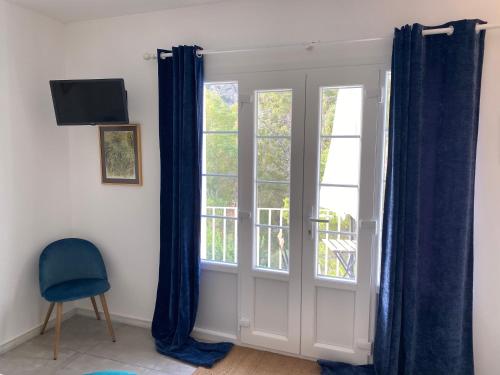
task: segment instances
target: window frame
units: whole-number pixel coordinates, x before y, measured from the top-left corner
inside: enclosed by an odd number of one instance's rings
[[[358,263],[360,228],[360,209],[361,193],[360,188],[362,155],[363,129],[364,93],[366,88],[362,85],[329,85],[325,86],[320,86],[318,95],[319,99],[318,117],[319,123],[317,124],[318,138],[318,143],[317,148],[318,156],[316,170],[317,175],[316,178],[317,183],[316,190],[316,202],[315,206],[317,211],[316,215],[317,219],[321,217],[320,213],[321,187],[332,188],[345,188],[357,190],[357,213],[358,219],[355,230],[351,232],[343,231],[335,231],[321,230],[318,223],[314,224],[317,226],[315,230],[317,236],[314,241],[314,257],[315,261],[314,274],[315,279],[355,285],[358,279]],[[325,89],[354,89],[361,89],[362,95],[362,101],[360,109],[360,125],[359,134],[323,134],[323,120],[322,116],[323,110],[323,101],[322,99]],[[332,141],[335,139],[356,139],[359,141],[358,174],[357,184],[322,183],[320,174],[322,143],[323,139],[329,139]],[[349,235],[356,238],[356,249],[354,269],[354,278],[327,275],[319,272],[319,236],[322,234],[329,234],[331,233],[338,235]]]
[[[236,194],[239,198],[239,169],[238,167],[235,174],[215,173],[210,173],[205,170],[206,166],[206,135],[235,135],[237,144],[236,165],[239,166],[239,140],[240,136],[239,111],[239,104],[240,100],[238,80],[205,80],[203,83],[203,119],[202,138],[203,146],[201,179],[210,177],[217,178],[232,178],[236,180],[237,184]],[[206,130],[206,86],[213,85],[223,85],[226,84],[235,84],[237,88],[237,98],[236,102],[237,106],[237,130]],[[236,216],[211,215],[207,213],[203,213],[205,198],[206,191],[203,190],[203,183],[202,181],[201,198],[202,202],[200,216],[200,227],[203,223],[203,220],[211,219],[215,220],[220,219],[225,223],[230,220],[235,222],[235,244],[234,263],[202,258],[202,246],[207,246],[200,237],[199,257],[200,255],[200,268],[208,270],[219,271],[229,273],[238,273],[239,261],[238,245],[239,215],[239,210],[238,203],[234,208]]]
[[[289,141],[290,159],[291,160],[292,148],[292,133],[293,119],[290,120],[291,124],[288,135],[259,135],[259,100],[258,95],[262,93],[289,92],[291,96],[290,113],[293,114],[294,94],[293,88],[273,88],[271,89],[262,89],[254,90],[253,95],[254,110],[253,137],[253,185],[252,189],[254,194],[252,211],[254,219],[252,225],[252,236],[253,240],[252,253],[252,267],[253,271],[262,272],[278,275],[289,275],[289,264],[287,269],[277,269],[269,267],[259,266],[259,259],[260,254],[259,245],[259,240],[260,230],[264,229],[271,232],[276,229],[282,229],[288,231],[288,252],[290,256],[290,222],[286,225],[260,224],[258,214],[259,210],[258,203],[258,196],[259,186],[264,185],[272,186],[275,185],[283,185],[287,186],[289,200],[291,192],[291,162],[289,166],[289,177],[288,181],[264,180],[258,178],[258,146],[259,140],[285,139]],[[271,262],[270,257],[268,253],[268,261]],[[281,208],[269,208],[278,210]],[[290,207],[288,212],[290,216]],[[268,242],[270,237],[268,233]]]

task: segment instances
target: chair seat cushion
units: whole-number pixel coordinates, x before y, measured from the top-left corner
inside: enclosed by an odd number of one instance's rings
[[[79,279],[77,280],[72,280],[57,284],[47,289],[42,297],[51,302],[61,302],[70,301],[93,296],[104,293],[110,289],[109,281],[102,279]]]

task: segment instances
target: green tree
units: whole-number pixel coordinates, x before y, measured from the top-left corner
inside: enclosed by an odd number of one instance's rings
[[[257,98],[257,127],[256,132],[258,136],[282,136],[286,138],[258,138],[256,147],[257,151],[257,163],[256,167],[257,179],[268,181],[290,182],[291,139],[287,137],[291,136],[292,112],[292,91],[271,91],[258,93]],[[287,185],[281,184],[260,184],[257,194],[259,207],[284,207],[284,202],[289,194],[289,189]]]
[[[206,134],[205,138],[206,172],[211,173],[236,175],[238,167],[238,140],[236,134]],[[237,102],[231,104],[224,101],[222,97],[215,90],[206,90],[205,94],[206,122],[206,130],[211,131],[232,131],[237,130],[238,113],[237,110]],[[237,179],[230,177],[207,177],[207,206],[230,207],[237,207]]]

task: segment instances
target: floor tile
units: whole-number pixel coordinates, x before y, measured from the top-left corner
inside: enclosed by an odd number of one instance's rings
[[[57,370],[54,375],[80,375],[96,371],[119,370],[131,372],[140,375],[152,375],[150,370],[104,358],[101,358],[86,354],[79,354],[77,357],[64,367]],[[156,373],[159,375],[162,373]]]
[[[191,375],[196,368],[162,355],[156,352],[153,339],[149,330],[137,327],[123,325],[117,332],[117,340],[115,343],[103,342],[90,349],[88,353],[119,361],[130,363],[139,366],[155,370],[182,375]]]
[[[57,369],[61,368],[72,360],[77,354],[74,350],[60,349],[58,361],[53,359],[53,348],[45,345],[41,345],[32,340],[0,356],[0,374],[10,375],[47,374],[53,374]]]
[[[71,350],[83,353],[86,352],[98,344],[104,342],[112,342],[110,335],[109,335],[105,321],[77,315],[63,322],[61,330],[60,348],[63,349]],[[44,335],[37,336],[33,341],[41,345],[52,346],[54,338],[54,328],[44,333]],[[115,330],[119,328],[122,324],[116,323],[112,323]]]
[[[135,327],[117,323],[113,323],[116,335],[117,341],[113,343],[108,333],[105,321],[77,315],[62,323],[59,359],[53,361],[53,348],[54,330],[52,329],[5,354],[0,357],[0,375],[80,375],[90,372],[106,370],[123,370],[146,375],[191,375],[197,368],[164,356],[156,352],[153,339],[149,329]]]

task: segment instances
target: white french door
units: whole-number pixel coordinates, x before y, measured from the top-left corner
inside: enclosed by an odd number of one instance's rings
[[[246,344],[299,355],[358,363],[367,363],[371,348],[370,337],[371,295],[374,279],[372,262],[377,246],[376,232],[380,192],[377,175],[381,169],[377,149],[381,124],[378,120],[381,109],[379,76],[380,68],[373,66],[356,67],[279,72],[240,73],[225,77],[225,87],[214,86],[223,103],[234,103],[229,94],[238,96],[237,128],[229,127],[214,132],[207,124],[206,137],[227,137],[226,141],[217,143],[217,152],[223,154],[221,147],[237,140],[237,168],[237,172],[226,173],[224,164],[214,157],[212,161],[214,172],[206,178],[232,178],[237,189],[237,203],[228,208],[212,208],[204,218],[208,229],[203,232],[206,244],[202,246],[202,258],[226,264],[219,267],[237,269],[240,341]],[[216,230],[216,221],[223,219],[232,224],[221,225],[222,249],[218,258],[213,234]],[[222,183],[213,187],[212,196],[217,196],[223,204],[224,191]],[[227,232],[236,233],[226,242]]]
[[[239,112],[240,126],[240,212],[248,213],[248,220],[240,220],[240,266],[241,294],[240,298],[241,316],[240,324],[242,342],[254,345],[292,353],[300,353],[302,217],[303,146],[305,109],[305,74],[293,72],[247,74],[239,79],[240,98],[244,98]]]
[[[307,78],[307,110],[305,135],[303,216],[301,354],[318,358],[327,358],[358,364],[366,363],[371,350],[370,335],[370,302],[372,275],[372,254],[376,253],[376,235],[379,189],[377,185],[377,124],[379,105],[379,70],[371,67],[354,67],[310,72]]]

